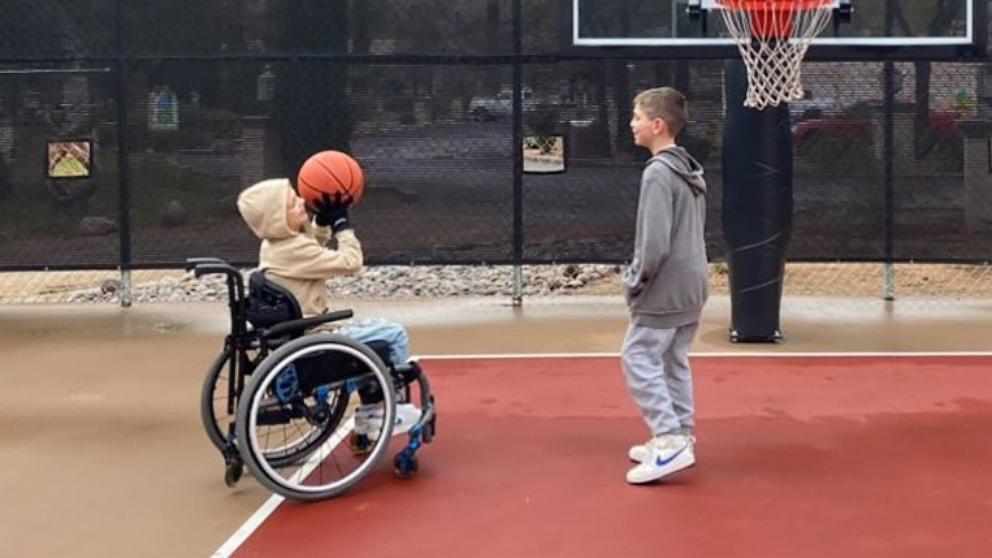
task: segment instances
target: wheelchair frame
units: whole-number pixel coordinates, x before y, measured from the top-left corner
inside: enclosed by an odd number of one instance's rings
[[[250,292],[246,295],[244,278],[240,270],[217,258],[189,258],[186,267],[197,277],[210,274],[223,274],[226,280],[231,326],[220,355],[213,362],[204,381],[201,397],[201,418],[208,436],[225,460],[225,483],[232,487],[238,482],[246,465],[259,482],[283,496],[301,500],[314,500],[333,496],[349,488],[372,470],[389,446],[396,409],[394,382],[398,382],[406,398],[410,398],[410,384],[416,380],[419,386],[422,415],[409,432],[409,443],[393,458],[394,473],[401,478],[409,478],[418,471],[417,451],[423,444],[431,442],[436,432],[436,415],[434,399],[427,378],[418,365],[388,365],[373,347],[338,334],[305,333],[311,327],[352,317],[352,310],[343,310],[309,318],[292,319],[257,327],[249,321]],[[321,465],[311,453],[326,447],[340,428],[348,430],[353,426],[353,417],[341,422],[360,383],[368,388],[370,380],[375,382],[384,411],[381,429],[373,442],[363,435],[350,435],[352,452],[368,454],[368,459],[340,482],[315,488],[305,482],[305,475],[299,472],[288,480],[281,477],[275,469],[305,463],[300,470]],[[286,378],[296,379],[297,359],[310,353],[321,353],[320,367],[344,357],[355,366],[364,367],[358,375],[320,385],[308,396],[315,402],[308,405],[301,403],[307,394],[298,393],[294,403],[272,399],[285,391]],[[277,454],[258,443],[255,427],[303,418],[312,428],[299,440],[280,448]],[[262,276],[263,287],[276,288],[299,316],[298,303],[289,291]],[[223,381],[225,418],[218,417],[214,403],[218,384]],[[298,391],[301,384],[297,380],[293,385]],[[326,403],[332,396],[334,405]]]

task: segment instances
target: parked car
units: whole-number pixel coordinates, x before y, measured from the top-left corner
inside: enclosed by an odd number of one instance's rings
[[[468,111],[471,118],[478,121],[489,121],[510,116],[513,109],[513,89],[505,88],[499,91],[495,97],[476,96],[471,99],[469,104]],[[535,110],[537,103],[530,88],[524,87],[522,91],[522,109],[526,112]]]
[[[813,118],[820,118],[826,113],[836,112],[839,108],[839,103],[836,99],[828,97],[814,97],[807,92],[807,96],[803,99],[792,101],[788,103],[790,115],[793,123]]]
[[[798,146],[814,139],[872,140],[875,121],[881,122],[885,109],[884,104],[878,101],[856,102],[837,114],[825,114],[799,121],[792,126],[793,143]],[[957,133],[957,121],[963,116],[959,111],[949,110],[945,111],[930,111],[928,119],[929,127],[937,138],[953,138]],[[915,105],[911,103],[896,103],[893,107],[893,114],[908,114],[915,115]]]

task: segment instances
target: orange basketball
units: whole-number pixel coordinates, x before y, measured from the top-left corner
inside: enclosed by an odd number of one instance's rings
[[[328,150],[316,153],[307,159],[301,167],[298,174],[297,185],[298,193],[309,207],[314,207],[320,204],[326,192],[333,200],[339,192],[346,198],[350,196],[353,204],[358,203],[363,197],[365,184],[364,173],[356,160],[347,154],[339,151]]]

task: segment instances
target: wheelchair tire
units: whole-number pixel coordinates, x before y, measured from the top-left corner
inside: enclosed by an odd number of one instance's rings
[[[202,424],[210,440],[218,450],[223,451],[228,443],[228,429],[234,418],[234,414],[226,414],[227,402],[226,387],[229,370],[229,363],[231,356],[231,351],[229,347],[225,347],[211,365],[204,380],[201,390],[200,408]],[[221,397],[216,396],[216,391],[218,387],[226,390]],[[224,411],[222,417],[218,411],[218,407]],[[218,386],[219,381],[223,384]]]
[[[349,489],[372,470],[388,449],[396,411],[393,384],[387,367],[371,349],[347,337],[333,334],[313,334],[290,341],[265,357],[246,384],[238,405],[236,432],[239,452],[252,475],[270,490],[291,499],[309,501],[331,497]],[[344,420],[350,395],[373,383],[382,394],[382,401],[378,403],[382,418],[373,437],[374,441],[368,454],[357,456],[350,451],[347,441],[354,427],[354,416],[350,415]],[[293,454],[293,459],[273,455],[272,445],[282,443],[287,429],[280,423],[281,417],[291,417],[301,412],[309,416],[326,417],[319,443],[308,443]],[[324,383],[299,380],[294,384],[288,371],[296,372],[296,363],[315,359],[327,363],[327,370],[334,373]],[[338,404],[329,409],[321,405],[319,393],[338,392],[335,397]]]

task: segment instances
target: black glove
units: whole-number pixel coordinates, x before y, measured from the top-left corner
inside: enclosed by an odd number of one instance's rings
[[[336,233],[351,228],[347,207],[351,204],[353,200],[351,196],[337,192],[333,198],[327,193],[322,194],[322,201],[313,208],[315,212],[315,221],[317,225],[331,227],[332,231]]]

